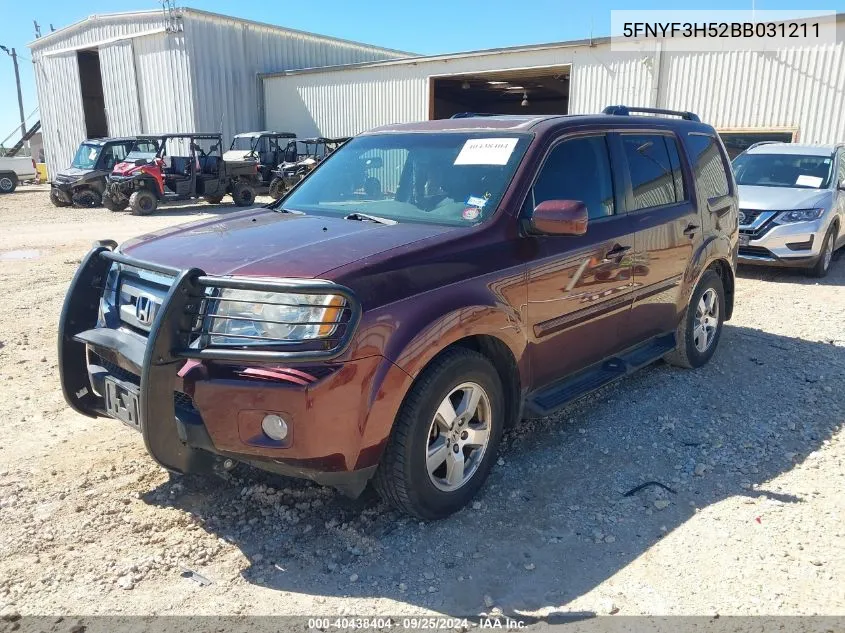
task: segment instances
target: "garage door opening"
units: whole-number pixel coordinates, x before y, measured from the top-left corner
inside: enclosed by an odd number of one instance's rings
[[[109,136],[108,130],[99,55],[97,50],[87,50],[77,52],[84,115],[87,135],[88,138],[100,138]]]
[[[552,68],[488,72],[475,74],[431,78],[430,102],[429,113],[431,119],[445,119],[461,113],[514,114],[564,114],[568,113],[570,66]]]

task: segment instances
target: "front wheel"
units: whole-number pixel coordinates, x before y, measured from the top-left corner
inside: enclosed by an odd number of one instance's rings
[[[216,195],[212,196],[203,196],[203,199],[209,204],[215,205],[221,203],[223,196],[221,195]]]
[[[50,199],[52,204],[57,207],[67,207],[71,205],[62,195],[56,188],[51,188],[50,195]]]
[[[133,215],[148,215],[153,213],[157,207],[158,201],[155,195],[147,189],[141,189],[132,193],[129,200],[129,205]]]
[[[835,226],[831,226],[825,236],[818,262],[809,270],[809,275],[819,278],[825,277],[828,274],[832,260],[835,243],[838,234]]]
[[[6,173],[1,175],[0,176],[0,193],[10,193],[14,192],[18,184],[18,179],[16,174],[10,173]]]
[[[99,193],[90,189],[82,189],[73,193],[71,199],[74,207],[79,208],[91,208],[99,206],[102,202],[102,198]]]
[[[232,199],[237,206],[248,206],[252,205],[255,199],[255,190],[250,184],[243,182],[236,182],[232,187]]]
[[[128,204],[128,200],[124,197],[117,198],[108,194],[104,194],[102,200],[104,207],[113,212],[117,212],[125,210]]]
[[[466,505],[480,489],[492,468],[502,433],[505,411],[502,385],[496,370],[485,356],[466,348],[455,348],[442,354],[424,370],[409,392],[394,423],[390,439],[374,478],[374,486],[382,499],[404,512],[425,520],[444,518]]]
[[[714,353],[719,341],[724,320],[725,310],[724,288],[721,278],[714,270],[706,270],[693,293],[688,306],[676,330],[676,349],[663,357],[670,364],[687,368],[698,368],[707,363]]]
[[[275,200],[279,200],[284,194],[286,190],[286,187],[283,179],[279,177],[274,177],[269,186],[268,194]]]

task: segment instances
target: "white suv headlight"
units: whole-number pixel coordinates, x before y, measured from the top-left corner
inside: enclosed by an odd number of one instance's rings
[[[209,320],[208,330],[211,344],[220,346],[271,345],[275,343],[307,341],[330,338],[336,330],[346,304],[342,296],[327,294],[301,294],[232,289],[224,289],[212,301],[210,313],[206,316]]]
[[[806,221],[810,221],[818,219],[823,214],[824,210],[823,208],[817,208],[813,209],[807,209],[784,211],[779,212],[774,219],[774,222],[780,224],[785,224]]]

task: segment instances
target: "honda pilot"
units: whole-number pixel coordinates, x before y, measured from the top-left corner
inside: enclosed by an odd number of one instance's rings
[[[67,403],[82,415],[112,417],[139,431],[152,458],[172,472],[208,472],[240,463],[333,486],[355,497],[371,482],[386,502],[423,520],[444,517],[466,505],[480,489],[494,464],[504,428],[526,417],[549,415],[576,399],[659,359],[690,369],[706,364],[716,350],[724,322],[732,316],[738,239],[736,188],[727,155],[714,129],[690,113],[613,106],[600,115],[470,117],[382,127],[349,140],[275,204],[159,231],[121,244],[102,240],[84,258],[69,288],[61,317],[58,340],[62,386]]]

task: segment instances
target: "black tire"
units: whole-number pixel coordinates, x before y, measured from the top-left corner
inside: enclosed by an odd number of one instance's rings
[[[723,326],[725,313],[725,301],[723,284],[721,278],[716,271],[709,269],[703,274],[691,297],[690,301],[679,323],[675,336],[677,348],[664,356],[664,360],[671,365],[692,369],[700,367],[707,363],[714,354],[719,342]],[[714,292],[718,312],[715,317],[716,323],[712,338],[703,351],[696,345],[695,329],[699,316],[697,313],[703,296],[709,291]]]
[[[116,212],[122,211],[126,209],[129,203],[128,199],[124,197],[117,199],[108,194],[103,194],[102,201],[104,207],[111,211]]]
[[[216,195],[214,196],[203,196],[203,198],[207,203],[212,204],[220,204],[224,196],[220,195]]]
[[[150,215],[156,210],[158,201],[155,195],[151,192],[145,189],[140,189],[132,193],[129,199],[129,206],[133,215]]]
[[[255,199],[255,190],[250,184],[243,182],[235,182],[232,187],[232,199],[237,206],[249,206],[253,204]]]
[[[275,200],[279,200],[284,194],[287,189],[283,179],[278,177],[274,177],[269,186],[268,195]]]
[[[818,278],[824,278],[829,272],[836,240],[838,233],[836,225],[832,225],[827,232],[823,241],[820,255],[815,265],[807,271],[809,275]]]
[[[475,495],[484,483],[495,460],[503,428],[505,413],[503,390],[499,376],[491,362],[483,354],[464,348],[455,348],[445,352],[433,361],[420,375],[407,395],[394,422],[391,435],[373,481],[376,490],[382,499],[401,511],[422,519],[429,520],[444,518],[465,506]],[[454,389],[466,382],[476,383],[486,393],[489,403],[489,437],[473,471],[459,487],[450,491],[439,489],[429,474],[426,459],[435,417],[439,407]]]
[[[74,192],[71,197],[73,206],[77,208],[93,208],[101,205],[102,201],[101,195],[96,191],[89,189],[81,189]]]
[[[59,193],[57,189],[51,187],[50,195],[50,199],[52,204],[57,207],[67,207],[71,205],[71,203],[62,198]]]
[[[6,194],[14,192],[18,184],[18,179],[15,173],[8,172],[0,174],[0,193]]]

